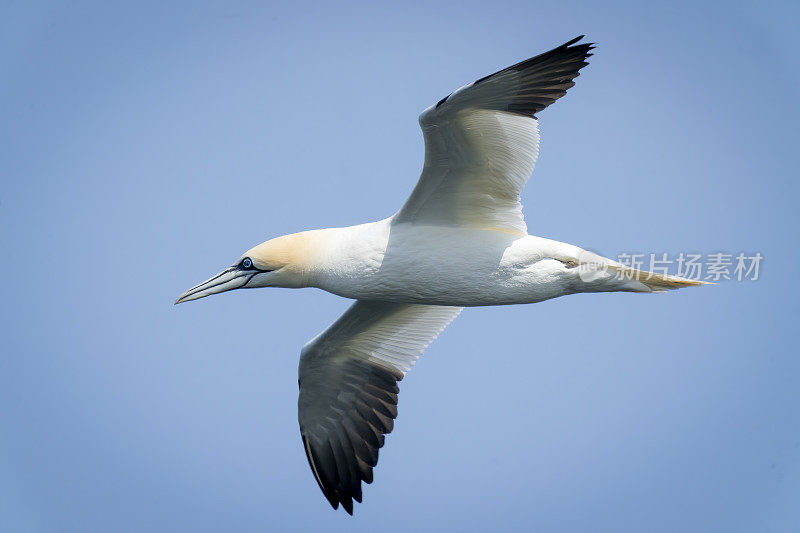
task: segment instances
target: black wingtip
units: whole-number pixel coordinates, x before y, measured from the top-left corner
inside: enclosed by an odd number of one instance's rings
[[[337,510],[339,506],[339,502],[335,495],[324,486],[323,482],[318,475],[318,472],[316,466],[316,460],[313,456],[313,452],[309,444],[307,437],[301,433],[301,437],[308,462],[316,481],[324,496],[334,510]]]
[[[343,498],[342,505],[346,512],[351,516],[353,515],[353,503],[352,499],[348,498]]]
[[[585,43],[575,44],[585,37],[581,35],[567,42],[548,51],[513,65],[507,68],[481,78],[475,81],[472,85],[477,85],[500,74],[510,71],[523,69],[538,62],[542,62],[550,60],[560,55],[571,52],[577,52],[583,55],[584,59],[592,55],[588,52],[594,48],[595,43]],[[437,107],[447,101],[448,96],[437,104]],[[587,64],[585,63],[578,68],[578,70]]]
[[[586,35],[581,35],[566,42],[553,50],[558,50],[571,47],[583,39]],[[594,54],[588,54],[588,51],[596,48],[597,43],[591,42],[587,42],[578,44],[577,47],[584,47],[587,53],[586,58]]]
[[[321,396],[330,412],[322,421],[314,420],[309,434],[303,418],[307,406],[306,387],[312,387],[304,376],[298,404],[300,411],[300,433],[309,466],[321,491],[334,510],[341,506],[349,515],[353,515],[355,502],[362,503],[362,480],[368,483],[373,480],[373,468],[378,462],[378,451],[384,443],[385,435],[392,430],[394,419],[397,415],[398,383],[403,377],[403,372],[388,363],[351,358],[337,371],[346,377],[342,378],[343,390],[355,392],[354,397],[345,401],[334,387],[331,395]]]

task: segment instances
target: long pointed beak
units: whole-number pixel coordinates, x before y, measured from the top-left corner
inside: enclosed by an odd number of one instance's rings
[[[253,274],[239,270],[236,266],[232,266],[216,275],[204,282],[199,284],[180,295],[174,303],[176,305],[183,302],[199,299],[204,297],[239,288],[247,284]]]

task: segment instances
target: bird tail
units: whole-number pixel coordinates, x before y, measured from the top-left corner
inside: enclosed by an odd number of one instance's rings
[[[635,292],[653,292],[658,293],[685,287],[705,285],[713,283],[690,279],[677,276],[640,270],[622,265],[618,264],[607,265],[607,268],[614,273],[616,278],[620,280],[624,283],[624,290]]]

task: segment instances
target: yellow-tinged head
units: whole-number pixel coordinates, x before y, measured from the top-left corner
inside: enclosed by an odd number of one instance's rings
[[[176,304],[239,288],[274,287],[297,288],[308,286],[309,277],[313,269],[315,253],[320,241],[320,229],[282,236],[267,241],[252,248],[243,254],[233,265],[207,280],[186,291],[177,298]]]

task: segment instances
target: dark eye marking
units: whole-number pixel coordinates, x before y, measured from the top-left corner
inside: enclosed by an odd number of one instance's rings
[[[272,270],[265,269],[261,269],[255,266],[251,258],[245,257],[239,263],[236,268],[243,271],[251,271],[255,273],[253,274],[259,273],[272,272]]]

